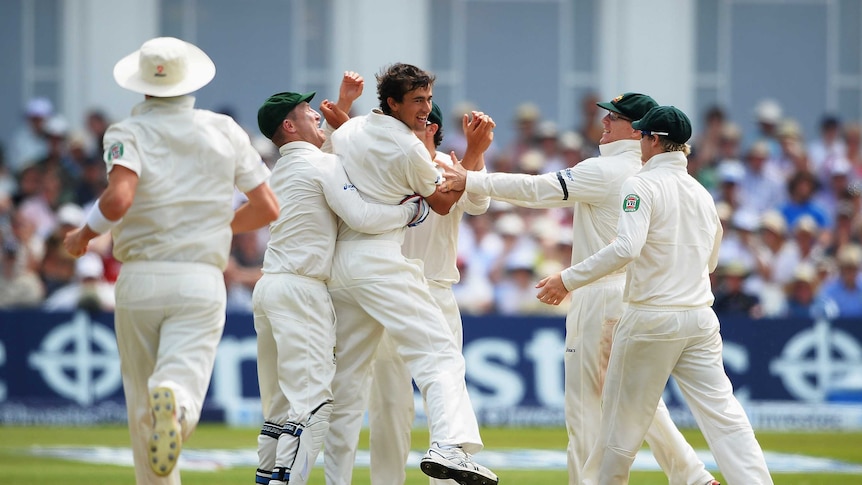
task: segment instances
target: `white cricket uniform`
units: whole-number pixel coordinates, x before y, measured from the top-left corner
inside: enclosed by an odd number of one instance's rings
[[[371,363],[385,327],[427,402],[431,440],[443,444],[460,444],[468,454],[482,449],[478,425],[466,387],[464,361],[454,336],[441,310],[432,298],[420,264],[403,256],[401,250],[404,228],[375,236],[354,231],[342,224],[339,229],[329,286],[337,316],[337,366],[333,384],[333,410],[330,429],[325,441],[325,466],[328,485],[350,484],[358,437],[367,400]],[[441,178],[426,148],[410,129],[397,119],[374,110],[369,115],[352,118],[335,131],[331,138],[334,152],[340,156],[350,179],[366,197],[382,203],[397,204],[406,196],[416,193],[425,196],[432,194]]]
[[[370,437],[371,467],[371,485],[402,485],[406,479],[405,465],[410,450],[412,425],[414,418],[413,385],[409,370],[398,354],[394,343],[385,330],[372,367],[371,396],[368,407]],[[460,275],[457,266],[457,253],[459,224],[464,213],[478,215],[486,212],[490,203],[489,197],[465,193],[445,217],[432,212],[421,225],[407,230],[401,250],[405,257],[421,261],[432,297],[443,312],[460,350],[462,346],[462,324],[460,312],[451,286],[459,281]],[[435,159],[443,163],[451,164],[451,158],[445,153],[437,152]],[[429,478],[430,484],[449,484],[455,481]]]
[[[386,232],[406,225],[415,213],[413,204],[396,206],[366,203],[349,181],[337,157],[323,152],[311,143],[296,140],[279,148],[281,157],[274,166],[270,184],[278,199],[280,209],[279,218],[270,225],[270,238],[264,258],[263,275],[255,286],[253,297],[255,329],[258,336],[258,375],[264,420],[290,432],[279,435],[277,451],[271,463],[262,463],[258,475],[262,481],[269,478],[262,471],[272,472],[273,467],[290,469],[290,484],[305,484],[320,449],[312,444],[306,447],[299,446],[299,430],[324,436],[328,428],[328,409],[315,419],[311,416],[332,401],[331,381],[335,371],[335,314],[326,284],[329,279],[339,217],[352,227],[369,232]],[[265,449],[271,436],[261,435],[259,442],[260,454],[270,454]]]
[[[571,207],[574,211],[572,265],[579,263],[604,247],[616,237],[616,226],[619,216],[619,190],[624,181],[641,170],[640,142],[632,140],[620,140],[599,146],[600,156],[587,159],[570,168],[537,176],[522,174],[491,173],[487,174],[470,173],[466,182],[466,192],[486,195],[521,206],[536,208]],[[580,484],[584,464],[597,439],[601,420],[602,386],[612,343],[613,331],[623,312],[624,267],[620,267],[599,280],[573,291],[566,321],[565,378],[565,413],[568,437],[567,458],[570,484]],[[672,421],[664,404],[661,400],[653,424],[645,437],[658,462],[669,478],[670,485],[701,485],[713,479]]]
[[[681,152],[669,152],[653,156],[638,174],[623,183],[619,198],[621,210],[616,238],[591,257],[563,271],[563,283],[570,289],[579,288],[627,266],[624,297],[628,304],[616,329],[603,392],[604,403],[600,436],[584,467],[584,484],[628,484],[630,467],[655,416],[656,408],[669,376],[673,375],[706,439],[719,467],[730,485],[772,484],[761,450],[742,407],[733,395],[732,386],[724,370],[718,320],[711,308],[713,298],[708,274],[716,267],[722,230],[712,197],[686,170],[687,159]]]
[[[152,388],[167,386],[174,391],[186,440],[197,425],[225,320],[226,293],[223,272],[227,264],[232,235],[234,187],[246,193],[265,182],[270,173],[251,144],[245,131],[229,117],[194,108],[194,97],[151,98],[135,106],[130,117],[110,127],[103,138],[108,173],[117,165],[135,171],[139,179],[134,200],[121,222],[112,229],[114,256],[123,263],[116,285],[115,321],[137,484],[180,484],[179,466],[166,477],[157,477],[148,464],[146,447],[153,427],[148,395]]]

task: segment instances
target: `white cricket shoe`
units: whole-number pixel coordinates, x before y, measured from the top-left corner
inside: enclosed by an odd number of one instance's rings
[[[149,400],[154,422],[153,433],[148,443],[148,455],[151,467],[154,473],[159,476],[166,476],[170,474],[178,461],[182,445],[181,425],[178,419],[176,402],[173,390],[167,387],[159,387],[150,391]]]
[[[422,459],[420,465],[422,471],[430,477],[438,479],[451,479],[462,485],[498,485],[498,477],[487,468],[474,462],[471,456],[460,447],[445,449],[441,448],[434,442]]]

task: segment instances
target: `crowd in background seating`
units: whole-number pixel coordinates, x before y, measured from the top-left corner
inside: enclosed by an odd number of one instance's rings
[[[759,132],[744,134],[730,115],[717,105],[706,112],[693,139],[688,171],[713,194],[725,230],[718,269],[713,275],[716,312],[762,318],[825,316],[862,319],[862,129],[858,121],[845,121],[828,114],[822,115],[819,133],[804,133],[797,121],[784,117],[779,103],[764,99],[753,112],[736,116],[755,116]],[[110,122],[98,109],[87,113],[83,131],[70,131],[70,123],[43,97],[28,102],[21,128],[0,151],[0,308],[29,307],[55,311],[79,308],[108,311],[113,309],[112,285],[121,264],[112,258],[110,235],[104,235],[91,243],[91,253],[75,261],[62,247],[63,234],[79,225],[107,183],[101,140]],[[567,305],[546,306],[535,298],[538,279],[569,266],[572,246],[571,209],[529,210],[494,200],[487,214],[463,218],[458,251],[462,281],[454,287],[463,314],[565,315]],[[486,154],[488,170],[537,174],[559,170],[596,155],[603,128],[596,96],[588,95],[580,103],[583,125],[562,131],[530,102],[518,106],[512,119],[517,133],[509,143],[496,142]],[[269,233],[265,230],[234,236],[231,260],[225,274],[229,311],[251,311],[251,291],[258,278]],[[248,130],[265,163],[272,165],[279,156],[275,146]],[[441,150],[462,154],[465,146],[463,135],[448,129]],[[460,126],[460,114],[474,108],[467,103],[453,107],[450,126]]]

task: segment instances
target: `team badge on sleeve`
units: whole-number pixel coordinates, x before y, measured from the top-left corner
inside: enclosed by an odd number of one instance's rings
[[[629,194],[625,196],[623,203],[623,212],[634,212],[639,209],[640,201],[640,197],[635,194]]]
[[[124,148],[122,142],[118,142],[111,145],[107,151],[107,155],[108,161],[111,161],[122,158],[124,152]]]

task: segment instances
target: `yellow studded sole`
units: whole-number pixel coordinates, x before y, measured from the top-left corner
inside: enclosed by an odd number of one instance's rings
[[[160,387],[150,391],[150,406],[154,420],[153,433],[148,443],[148,454],[150,465],[155,474],[159,476],[166,476],[170,474],[178,461],[182,445],[181,429],[177,417],[176,402],[172,388]]]

